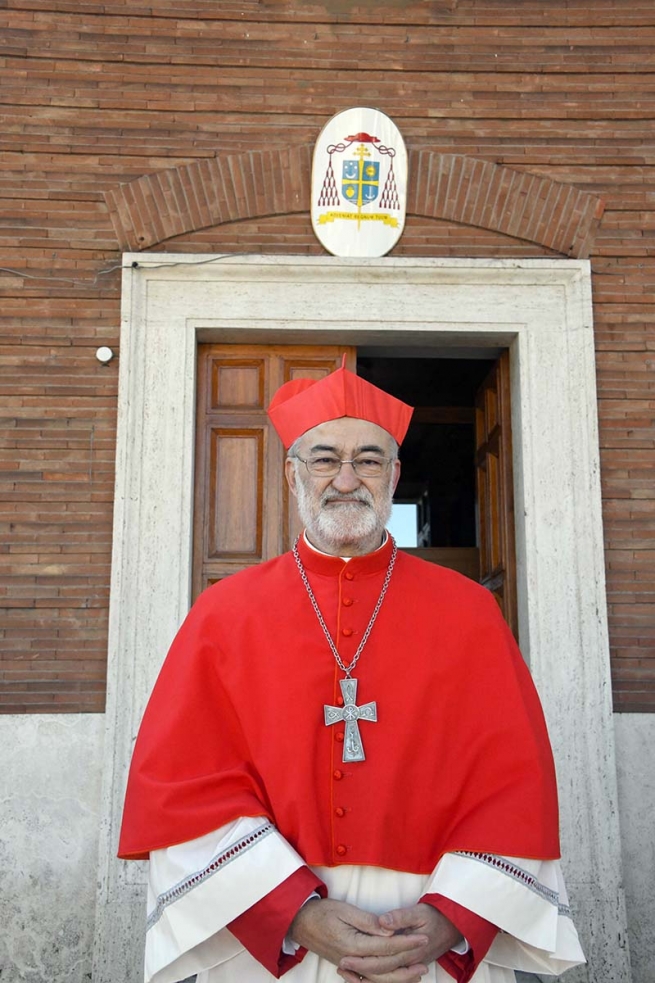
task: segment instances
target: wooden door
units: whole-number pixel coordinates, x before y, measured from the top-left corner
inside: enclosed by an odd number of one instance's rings
[[[321,378],[339,367],[345,350],[349,369],[356,371],[356,349],[332,346],[207,345],[199,345],[198,360],[194,520],[193,593],[194,599],[208,585],[245,567],[271,558],[291,548],[299,527],[293,498],[289,495],[284,474],[285,451],[266,414],[266,408],[276,390],[285,382],[298,377]]]
[[[509,361],[509,352],[505,351],[494,365],[479,390],[476,399],[476,462],[477,482],[478,538],[480,553],[480,583],[493,592],[514,635],[518,637],[514,527]]]

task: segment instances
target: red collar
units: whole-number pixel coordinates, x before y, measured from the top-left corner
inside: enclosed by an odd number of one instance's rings
[[[301,560],[306,569],[327,576],[337,576],[342,573],[346,566],[356,575],[371,575],[387,569],[391,555],[393,542],[391,536],[387,536],[387,542],[379,549],[366,555],[352,557],[349,561],[345,561],[340,557],[317,552],[307,545],[302,534],[297,545]]]

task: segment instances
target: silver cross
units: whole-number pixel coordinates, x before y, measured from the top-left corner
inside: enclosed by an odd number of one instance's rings
[[[351,678],[346,678],[339,681],[344,703],[343,707],[324,705],[325,725],[329,726],[340,721],[345,721],[345,731],[342,762],[362,761],[366,759],[359,730],[358,719],[377,722],[377,702],[370,702],[361,706],[356,706],[356,699],[358,680]]]

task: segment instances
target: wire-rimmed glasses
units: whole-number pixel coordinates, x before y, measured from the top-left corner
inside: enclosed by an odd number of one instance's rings
[[[297,455],[293,455],[304,464],[311,475],[319,477],[333,477],[337,475],[344,464],[350,464],[358,477],[379,477],[387,470],[392,459],[374,455],[365,454],[354,459],[342,460],[335,456],[323,454],[304,459]]]

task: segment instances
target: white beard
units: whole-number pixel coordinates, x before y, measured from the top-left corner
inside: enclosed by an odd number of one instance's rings
[[[381,536],[389,520],[391,513],[393,490],[389,482],[384,496],[379,496],[377,502],[367,488],[361,487],[348,494],[341,493],[332,488],[328,488],[319,496],[311,493],[297,471],[296,487],[298,512],[302,522],[307,530],[311,540],[313,531],[316,539],[325,543],[338,552],[339,547],[365,540],[379,530]],[[334,506],[327,504],[331,501],[340,501],[353,503]]]

